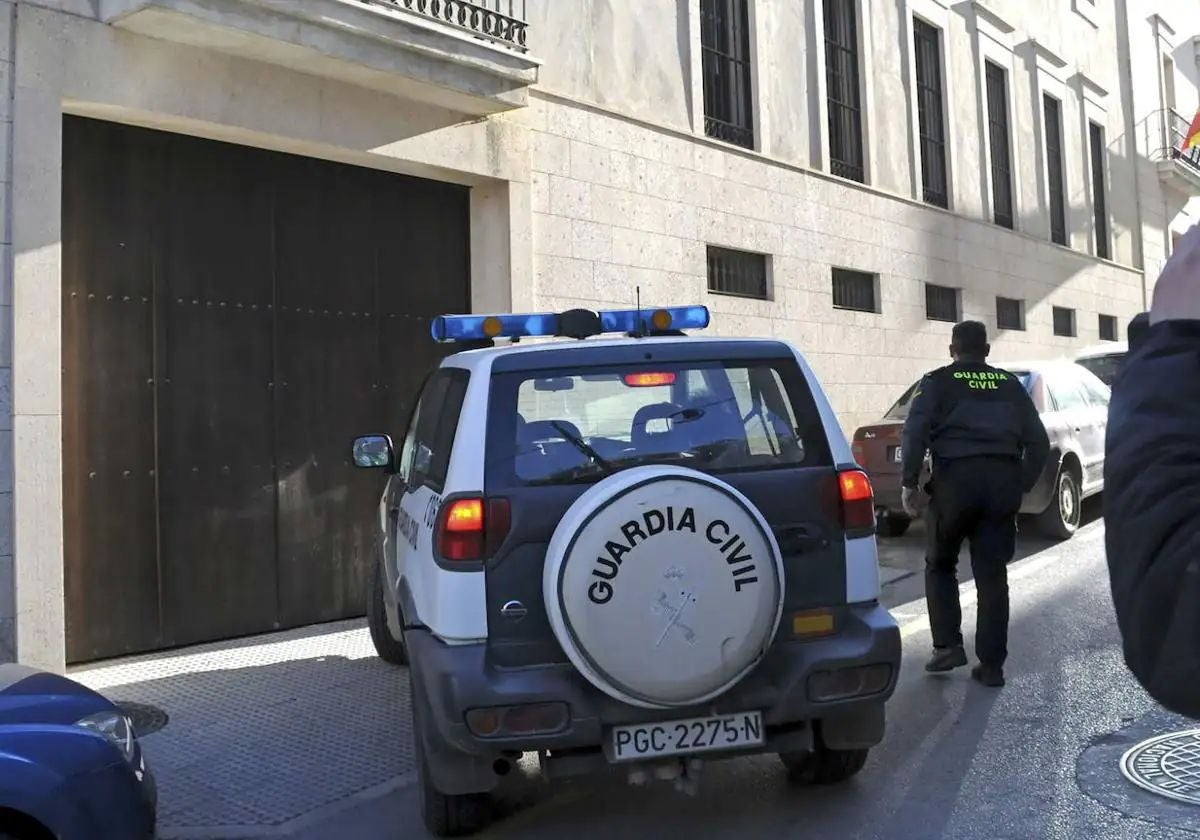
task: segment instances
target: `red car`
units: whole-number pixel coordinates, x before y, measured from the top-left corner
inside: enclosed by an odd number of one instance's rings
[[[1057,361],[1007,365],[1003,368],[1017,376],[1030,394],[1047,430],[1051,445],[1050,457],[1037,484],[1024,498],[1020,513],[1037,515],[1040,530],[1054,539],[1068,539],[1080,525],[1082,500],[1103,490],[1104,447],[1110,389],[1100,379],[1077,363]],[[874,485],[878,535],[888,537],[900,536],[909,528],[910,520],[901,507],[901,437],[912,394],[917,386],[912,384],[879,422],[857,429],[851,446],[856,461],[868,472]],[[927,456],[921,483],[928,479],[929,461]]]

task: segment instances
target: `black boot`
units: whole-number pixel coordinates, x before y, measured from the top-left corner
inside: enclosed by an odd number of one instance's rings
[[[949,671],[967,664],[967,658],[963,647],[959,645],[954,647],[942,648],[935,648],[933,655],[925,667],[925,671],[933,673]]]
[[[981,664],[974,667],[971,672],[971,677],[985,686],[996,688],[1005,686],[1005,679],[1002,668],[983,665]]]

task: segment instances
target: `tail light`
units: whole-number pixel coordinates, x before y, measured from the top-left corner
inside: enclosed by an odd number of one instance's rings
[[[497,549],[507,535],[511,520],[510,503],[505,499],[488,499],[473,496],[454,498],[446,501],[439,512],[435,541],[435,551],[442,559],[453,562],[482,561]]]
[[[875,517],[872,486],[869,477],[861,470],[846,470],[838,474],[840,488],[843,528],[847,531],[868,530],[874,527]]]

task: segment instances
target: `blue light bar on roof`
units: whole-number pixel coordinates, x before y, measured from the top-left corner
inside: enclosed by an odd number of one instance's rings
[[[710,317],[707,307],[700,305],[686,307],[652,308],[600,311],[602,333],[650,333],[670,330],[703,329],[709,325]],[[641,326],[639,330],[639,318]]]
[[[558,315],[550,313],[482,315],[447,315],[434,318],[431,327],[432,338],[438,342],[451,342],[474,341],[500,337],[518,337],[555,336],[558,331]]]
[[[569,320],[576,325],[579,320],[552,313],[527,314],[473,315],[445,315],[434,318],[431,324],[431,337],[438,342],[465,342],[499,338],[544,337],[564,336],[563,321]],[[595,314],[600,326],[588,334],[617,333],[648,335],[670,331],[706,328],[710,322],[708,307],[698,305],[683,307],[651,308],[601,311]]]

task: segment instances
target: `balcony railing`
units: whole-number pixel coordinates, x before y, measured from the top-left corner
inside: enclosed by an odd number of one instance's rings
[[[427,0],[360,0],[370,5],[387,6],[415,13],[483,40],[523,53],[527,51],[527,29],[525,0]]]
[[[1191,119],[1187,118],[1175,111],[1169,109],[1161,112],[1162,137],[1163,143],[1160,152],[1160,160],[1173,160],[1190,167],[1200,174],[1200,147],[1194,147],[1187,150],[1183,150],[1183,144],[1191,124]]]

